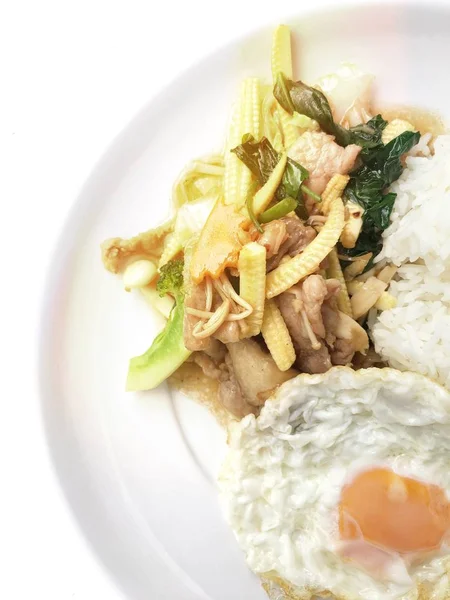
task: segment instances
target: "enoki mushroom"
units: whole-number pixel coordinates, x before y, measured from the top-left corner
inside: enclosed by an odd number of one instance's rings
[[[205,282],[205,310],[186,307],[187,313],[200,319],[193,329],[193,336],[200,339],[206,338],[214,334],[224,322],[231,321],[241,321],[250,315],[253,311],[252,306],[244,300],[237,294],[226,275],[222,274],[219,279],[216,280],[206,277]],[[222,298],[222,302],[215,311],[211,310],[213,301],[214,291]]]

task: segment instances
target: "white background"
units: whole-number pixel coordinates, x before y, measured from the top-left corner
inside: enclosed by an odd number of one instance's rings
[[[156,2],[152,0],[58,0],[4,0],[0,4],[0,212],[2,272],[0,302],[0,348],[2,384],[0,430],[0,597],[6,600],[44,598],[48,600],[118,600],[120,596],[85,543],[60,492],[47,453],[40,422],[35,366],[38,317],[46,268],[58,234],[70,205],[74,202],[81,185],[108,144],[146,101],[190,64],[226,42],[262,24],[279,21],[301,9],[301,0],[277,0],[273,3],[250,0],[193,0]]]

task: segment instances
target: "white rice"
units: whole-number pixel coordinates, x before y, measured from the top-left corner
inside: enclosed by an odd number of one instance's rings
[[[407,168],[390,190],[398,193],[391,219],[392,223],[384,234],[383,250],[379,257],[400,266],[396,280],[392,282],[388,291],[397,298],[397,307],[379,314],[371,328],[376,351],[395,368],[419,372],[439,381],[450,389],[450,134],[437,137],[434,156],[422,157],[411,156],[407,158]]]

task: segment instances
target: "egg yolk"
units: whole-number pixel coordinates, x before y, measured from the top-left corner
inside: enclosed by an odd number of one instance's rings
[[[341,539],[348,540],[363,538],[367,541],[393,551],[404,553],[419,551],[429,551],[439,548],[446,534],[450,529],[450,506],[445,493],[440,487],[423,483],[413,479],[400,476],[388,469],[378,468],[361,473],[349,484],[343,488],[339,507],[339,527]]]

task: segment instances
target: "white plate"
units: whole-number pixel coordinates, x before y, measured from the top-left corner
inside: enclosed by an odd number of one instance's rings
[[[240,551],[222,519],[216,497],[214,477],[224,451],[224,435],[207,411],[186,398],[171,395],[165,386],[149,393],[132,395],[123,393],[128,358],[145,350],[161,323],[135,294],[123,293],[120,281],[104,271],[100,260],[99,243],[108,236],[130,236],[160,222],[167,214],[172,182],[187,160],[220,147],[237,84],[246,75],[269,76],[270,31],[266,29],[211,56],[178,79],[141,112],[117,140],[91,176],[69,218],[54,260],[45,309],[41,354],[42,406],[50,448],[65,492],[81,527],[103,561],[130,600],[167,599],[259,600],[265,597],[256,579],[247,571]],[[296,46],[296,74],[307,80],[332,70],[342,60],[352,60],[376,75],[380,100],[420,105],[446,112],[450,88],[446,62],[450,52],[450,14],[445,8],[392,6],[352,8],[309,16],[291,23],[298,34]]]

